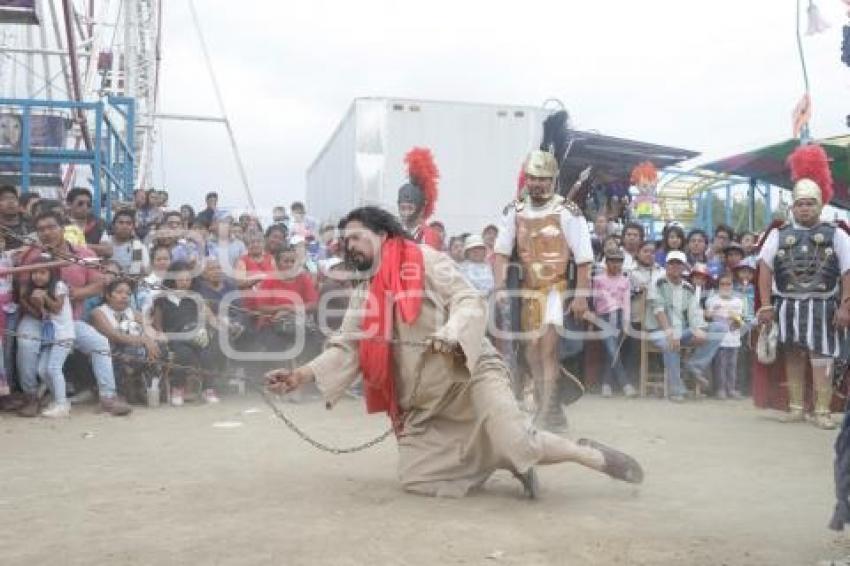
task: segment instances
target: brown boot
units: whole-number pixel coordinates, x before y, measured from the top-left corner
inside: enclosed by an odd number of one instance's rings
[[[130,414],[132,411],[131,407],[124,401],[115,395],[114,397],[101,398],[100,407],[101,411],[116,416],[124,416]]]
[[[0,411],[16,411],[23,407],[26,403],[26,398],[23,394],[17,393],[13,393],[0,398]]]
[[[39,416],[40,404],[37,395],[26,395],[25,403],[17,412],[18,416],[29,418],[33,418]]]

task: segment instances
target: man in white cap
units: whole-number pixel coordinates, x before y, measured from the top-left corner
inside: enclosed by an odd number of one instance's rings
[[[784,354],[789,415],[785,420],[789,422],[803,421],[806,365],[811,365],[814,407],[813,424],[824,429],[835,428],[830,415],[830,406],[833,394],[832,373],[834,359],[848,355],[842,349],[850,322],[850,236],[835,224],[820,221],[821,210],[832,196],[832,180],[826,153],[817,144],[799,147],[789,158],[792,179],[795,183],[793,190],[792,221],[770,231],[765,240],[759,256],[758,295],[760,306],[757,312],[758,322],[763,325],[778,324],[778,339]],[[778,372],[761,371],[754,376],[754,400],[758,406],[766,406],[770,382],[767,373],[775,376]]]
[[[521,331],[530,336],[525,344],[525,354],[536,388],[540,393],[535,420],[538,426],[554,432],[566,430],[566,419],[558,393],[559,361],[559,327],[564,327],[564,305],[568,287],[567,268],[571,259],[577,267],[575,293],[569,307],[570,314],[578,321],[582,321],[588,309],[586,298],[590,287],[590,269],[593,259],[590,235],[585,217],[576,204],[553,192],[559,167],[553,154],[536,149],[530,153],[524,165],[526,196],[510,204],[505,211],[494,248],[495,255],[494,270],[497,293],[505,289],[506,271],[515,246],[522,270],[521,284],[522,290]],[[506,300],[505,293],[500,293],[500,301]]]
[[[647,313],[645,327],[650,333],[650,338],[657,347],[663,350],[663,359],[668,387],[668,397],[671,402],[683,402],[686,389],[681,377],[681,346],[695,346],[686,368],[698,384],[707,389],[709,383],[703,373],[712,360],[727,329],[722,323],[705,321],[694,287],[684,279],[683,274],[688,267],[684,252],[675,250],[669,252],[666,259],[665,275],[659,278],[649,287]]]

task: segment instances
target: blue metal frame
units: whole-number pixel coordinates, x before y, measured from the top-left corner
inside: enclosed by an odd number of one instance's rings
[[[106,101],[88,102],[0,98],[0,107],[20,112],[22,119],[22,132],[20,150],[0,150],[0,162],[19,163],[21,172],[20,192],[27,192],[30,188],[32,164],[82,164],[91,166],[93,201],[97,206],[103,201],[103,209],[96,208],[94,212],[101,211],[110,221],[113,199],[131,200],[134,187],[135,165],[134,129],[135,125],[135,102],[133,98],[109,96]],[[34,111],[64,110],[78,112],[94,113],[94,136],[92,150],[60,149],[32,149],[31,144],[31,118]],[[124,120],[122,129],[109,118],[109,110],[115,110]]]
[[[732,225],[732,212],[734,203],[732,199],[732,191],[734,187],[747,184],[748,188],[748,201],[749,207],[748,230],[757,232],[763,230],[770,222],[770,217],[766,217],[766,223],[762,226],[755,226],[755,207],[756,201],[759,196],[764,199],[766,209],[772,212],[772,186],[768,183],[761,180],[735,176],[730,176],[695,196],[697,200],[697,211],[691,228],[698,228],[704,230],[712,239],[714,230],[712,203],[712,197],[720,197],[724,202],[724,223]],[[665,175],[681,176],[697,178],[707,177],[699,172],[682,170],[674,168],[669,168],[662,170]],[[722,197],[716,193],[722,192]]]

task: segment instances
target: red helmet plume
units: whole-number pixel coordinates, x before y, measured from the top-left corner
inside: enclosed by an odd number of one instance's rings
[[[808,144],[799,147],[788,156],[787,163],[791,171],[791,179],[795,184],[802,179],[809,179],[818,185],[822,193],[822,204],[825,205],[829,203],[833,195],[833,181],[828,156],[823,147],[817,144]]]
[[[437,181],[439,177],[439,172],[433,158],[432,152],[428,148],[414,147],[405,156],[404,160],[408,169],[408,175],[412,184],[416,185],[422,192],[424,197],[423,219],[429,218],[433,213],[435,208],[438,192]]]

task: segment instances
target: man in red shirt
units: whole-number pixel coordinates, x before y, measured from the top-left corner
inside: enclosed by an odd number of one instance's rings
[[[90,354],[93,372],[97,381],[102,410],[116,416],[130,414],[131,408],[117,396],[109,341],[92,327],[82,320],[84,300],[102,293],[103,283],[100,272],[73,262],[60,268],[60,278],[69,287],[71,304],[74,320],[74,348],[85,354]],[[37,374],[38,358],[41,347],[41,335],[42,321],[24,313],[17,327],[18,338],[17,365],[21,387],[27,397],[27,403],[18,414],[31,417],[38,416],[39,402],[37,398]],[[19,265],[27,265],[41,261],[43,253],[55,252],[59,257],[75,256],[84,260],[97,258],[88,248],[72,246],[64,238],[61,216],[52,210],[38,214],[34,222],[36,233],[41,246],[33,246],[23,251],[19,261]],[[19,283],[23,282],[28,275],[20,275]]]

